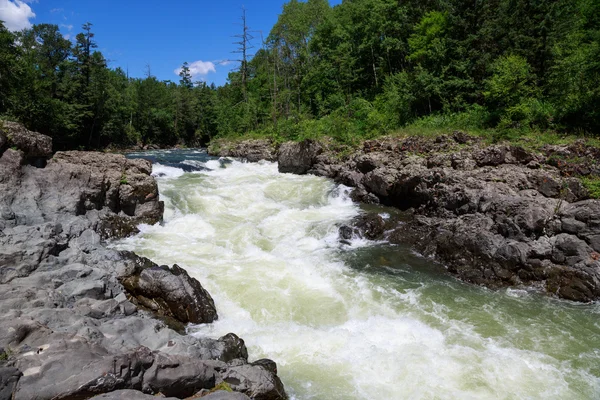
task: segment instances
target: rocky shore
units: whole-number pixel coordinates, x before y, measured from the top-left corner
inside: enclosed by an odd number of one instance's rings
[[[406,218],[401,221],[386,221],[376,215],[359,217],[353,226],[339,227],[342,240],[358,235],[394,243],[407,243],[422,254],[443,263],[449,272],[462,280],[492,288],[507,287],[534,287],[561,298],[584,302],[600,300],[600,200],[591,199],[587,190],[576,176],[592,175],[600,176],[600,149],[577,142],[569,146],[547,145],[538,153],[513,145],[486,145],[479,139],[458,131],[452,134],[434,138],[420,137],[394,138],[366,141],[361,148],[351,154],[341,155],[333,146],[316,141],[290,142],[277,146],[266,141],[247,141],[234,144],[220,143],[208,149],[215,155],[246,157],[253,162],[258,157],[278,161],[280,172],[323,176],[354,188],[352,196],[357,201],[395,207],[406,212]]]
[[[180,266],[159,266],[132,253],[116,251],[106,247],[106,240],[134,234],[139,223],[157,223],[162,219],[163,209],[149,161],[127,159],[122,155],[87,152],[52,152],[51,138],[27,130],[18,124],[3,122],[0,126],[0,400],[100,399],[153,399],[157,395],[170,398],[205,398],[209,400],[283,399],[287,397],[273,361],[265,359],[249,363],[244,341],[232,333],[218,339],[200,338],[184,335],[187,323],[209,323],[217,319],[217,308],[209,293]]]

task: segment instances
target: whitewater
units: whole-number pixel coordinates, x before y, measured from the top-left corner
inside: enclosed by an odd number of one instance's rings
[[[442,267],[411,252],[408,248],[356,239],[345,245],[339,241],[338,228],[363,212],[376,212],[386,215],[396,210],[363,208],[349,199],[350,189],[320,177],[279,174],[276,162],[248,163],[209,157],[203,150],[145,152],[129,156],[150,158],[165,208],[164,224],[142,225],[140,234],[113,244],[118,248],[131,250],[160,264],[180,264],[212,294],[220,317],[216,323],[189,327],[189,334],[216,337],[233,332],[245,340],[251,360],[267,357],[277,362],[279,374],[291,399],[600,399],[600,305],[578,304],[548,298],[530,290],[491,290],[462,283],[447,275]]]

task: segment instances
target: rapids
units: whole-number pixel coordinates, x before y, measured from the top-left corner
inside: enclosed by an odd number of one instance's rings
[[[583,305],[551,299],[529,290],[510,290],[493,291],[459,282],[445,274],[442,268],[400,246],[356,240],[347,246],[338,241],[338,227],[366,210],[349,200],[348,189],[322,178],[278,173],[276,163],[247,163],[211,158],[200,150],[143,152],[129,156],[151,158],[166,209],[163,225],[141,226],[141,234],[115,243],[116,248],[132,250],[161,264],[178,264],[203,283],[215,300],[220,319],[214,324],[191,327],[189,333],[217,337],[233,331],[245,340],[251,360],[267,357],[277,362],[279,375],[292,399],[600,399],[600,304]],[[368,212],[393,213],[388,208]]]

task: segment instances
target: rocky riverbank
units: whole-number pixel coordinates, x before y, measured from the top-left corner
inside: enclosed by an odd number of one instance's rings
[[[149,161],[129,160],[121,155],[87,152],[53,152],[50,137],[27,131],[21,125],[4,122],[0,131],[0,400],[63,399],[152,399],[157,393],[171,398],[242,399],[285,399],[286,395],[272,360],[249,361],[244,341],[232,333],[218,339],[192,337],[184,334],[186,323],[209,323],[217,319],[217,308],[209,293],[182,268],[157,265],[132,253],[115,251],[105,247],[106,239],[123,237],[135,233],[139,223],[158,223],[162,217],[163,207]]]
[[[442,262],[450,273],[465,281],[494,288],[509,286],[536,287],[550,294],[566,299],[586,302],[600,299],[600,200],[594,200],[576,176],[591,175],[600,176],[600,150],[580,142],[567,146],[545,146],[540,153],[509,145],[486,145],[478,139],[459,131],[449,135],[432,138],[420,137],[394,138],[366,141],[361,148],[349,155],[340,155],[332,146],[317,142],[285,143],[278,147],[266,141],[247,141],[234,144],[220,143],[208,149],[215,155],[245,157],[253,161],[262,154],[265,159],[278,159],[280,171],[298,174],[309,173],[326,177],[354,188],[353,197],[358,201],[392,206],[407,212],[407,220],[391,222],[376,216],[359,217],[354,227],[340,227],[341,240],[352,235],[362,235],[374,239],[386,239],[394,243],[408,243],[422,254]]]

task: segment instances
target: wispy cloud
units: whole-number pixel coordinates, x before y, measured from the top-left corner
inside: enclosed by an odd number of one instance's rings
[[[18,31],[32,26],[30,19],[34,19],[36,15],[28,4],[36,1],[34,0],[25,1],[17,0],[0,0],[0,20],[4,21],[6,28],[11,31]]]
[[[72,31],[73,27],[73,25],[71,24],[62,24],[59,26],[65,28],[69,31]]]
[[[64,9],[62,8],[54,8],[50,10],[50,13],[56,13],[64,11]]]
[[[225,66],[229,65],[233,63],[234,63],[234,61],[226,59],[222,60],[218,60],[214,61],[216,63],[214,64]]]
[[[205,61],[199,60],[193,62],[189,64],[190,73],[194,79],[203,79],[207,75],[212,72],[216,72],[215,63],[211,61]],[[179,75],[181,71],[181,67],[174,70],[175,75]]]

